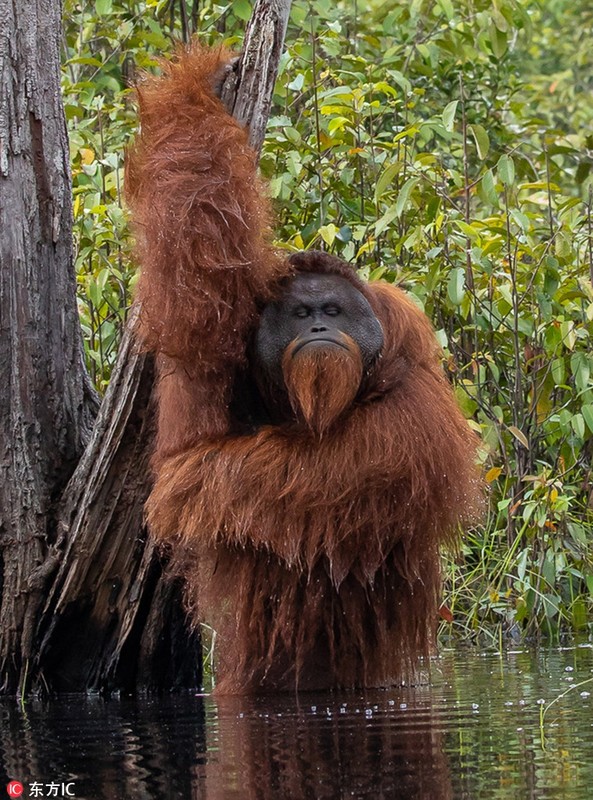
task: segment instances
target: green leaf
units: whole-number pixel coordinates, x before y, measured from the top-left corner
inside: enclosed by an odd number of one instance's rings
[[[449,298],[454,305],[457,306],[461,305],[465,296],[465,270],[461,267],[457,267],[452,270],[449,276],[447,290]]]
[[[307,18],[307,12],[308,10],[306,6],[301,6],[297,4],[293,3],[291,8],[290,15],[290,20],[300,27],[303,26]]]
[[[402,187],[399,193],[395,206],[396,216],[400,217],[408,201],[410,194],[413,189],[419,182],[419,178],[414,177],[407,180]]]
[[[481,190],[484,198],[493,206],[498,206],[498,195],[496,191],[494,176],[492,170],[488,169],[483,175],[481,181]]]
[[[511,156],[504,155],[500,157],[497,166],[497,172],[500,180],[505,186],[510,186],[514,183],[515,177],[515,171],[514,162]]]
[[[517,560],[517,573],[520,580],[522,581],[524,580],[527,568],[527,563],[530,550],[524,549]]]
[[[510,216],[521,229],[525,232],[529,231],[530,225],[530,221],[528,217],[524,214],[516,209],[510,209]]]
[[[369,275],[369,282],[372,282],[378,280],[383,277],[388,268],[384,266],[380,266],[371,271]]]
[[[507,38],[507,34],[503,31],[499,30],[494,23],[491,23],[489,30],[489,34],[490,42],[493,54],[499,59],[502,59],[506,52],[508,47]]]
[[[584,418],[582,414],[575,414],[571,420],[571,426],[576,435],[581,439],[584,439],[585,433],[585,423]]]
[[[505,32],[509,30],[509,25],[506,19],[501,12],[494,3],[490,10],[491,17],[498,30]]]
[[[480,159],[484,160],[489,152],[490,144],[488,133],[484,127],[478,124],[473,124],[468,126],[471,133],[474,139],[478,153]]]
[[[581,409],[581,413],[586,424],[590,432],[593,434],[593,404],[584,404]]]
[[[380,81],[372,85],[374,90],[388,95],[392,97],[397,97],[398,93],[390,84],[385,81]]]
[[[572,255],[572,238],[561,231],[557,233],[554,242],[554,251],[556,256],[560,259],[569,259]]]
[[[564,384],[566,379],[566,373],[565,366],[563,358],[554,358],[551,363],[551,369],[553,378],[556,386],[560,386]]]
[[[454,8],[452,0],[437,0],[437,4],[438,4],[445,14],[448,20],[452,20],[454,16]]]
[[[456,220],[455,224],[465,235],[473,241],[479,240],[479,233],[477,229],[473,226],[469,224],[462,220]]]
[[[591,375],[591,363],[589,357],[583,352],[577,351],[571,356],[570,363],[571,369],[575,382],[575,384],[579,392],[585,392],[589,386]]]
[[[251,3],[247,0],[233,0],[232,7],[233,12],[236,17],[244,21],[248,21],[250,19],[252,11]]]
[[[441,116],[443,124],[445,128],[448,132],[452,132],[454,128],[454,121],[457,108],[459,100],[456,100],[451,102],[447,105],[443,111]]]
[[[332,87],[326,91],[320,92],[319,97],[323,100],[324,104],[329,98],[334,98],[338,97],[342,98],[346,102],[352,100],[353,96],[352,90],[347,87],[349,86],[339,86],[337,87]]]
[[[297,129],[291,126],[287,126],[283,128],[283,130],[286,137],[291,143],[296,144],[300,144],[301,140],[301,135]]]
[[[455,393],[458,404],[465,418],[470,419],[476,411],[479,405],[474,401],[460,385],[455,388]]]
[[[552,619],[558,614],[560,606],[560,598],[555,594],[547,593],[542,596],[545,614],[548,619]],[[556,577],[555,571],[553,575],[553,581]]]
[[[402,165],[398,162],[390,164],[382,173],[377,181],[375,189],[375,200],[379,199],[387,188],[391,185],[393,178],[397,175],[400,170]]]
[[[102,16],[106,16],[110,14],[112,10],[112,0],[96,0],[95,4],[95,8],[98,15]]]
[[[349,125],[349,119],[343,116],[337,116],[330,120],[328,127],[328,133],[332,134],[341,129]]]
[[[286,85],[288,89],[299,91],[303,88],[304,82],[304,73],[298,73],[292,81]]]
[[[575,346],[577,338],[576,334],[575,325],[572,320],[564,320],[560,325],[560,330],[562,343],[569,349],[573,350]]]
[[[375,235],[378,236],[386,230],[389,226],[397,217],[397,213],[395,205],[392,205],[379,220],[375,223]]]
[[[400,71],[391,69],[386,72],[393,80],[403,91],[406,95],[412,91],[412,85],[409,79],[404,76]]]
[[[338,230],[335,225],[330,223],[329,225],[323,226],[319,228],[319,233],[324,242],[329,246],[330,246],[334,243]]]
[[[589,543],[589,538],[587,532],[583,526],[573,521],[567,521],[566,524],[569,532],[572,538],[578,543],[587,547]]]

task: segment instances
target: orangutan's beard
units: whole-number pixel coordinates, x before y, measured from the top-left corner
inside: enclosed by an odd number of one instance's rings
[[[299,340],[295,340],[287,349],[282,360],[283,375],[291,406],[298,419],[302,421],[314,432],[321,435],[336,421],[345,410],[351,406],[359,390],[363,373],[363,366],[360,351],[354,340],[342,333],[344,347],[315,341],[299,348]]]

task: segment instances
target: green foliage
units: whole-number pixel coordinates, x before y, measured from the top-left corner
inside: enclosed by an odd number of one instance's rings
[[[169,48],[169,42],[154,20],[155,2],[115,3],[111,0],[83,3],[67,0],[65,8],[63,91],[70,138],[74,201],[73,205],[80,314],[89,369],[99,389],[106,387],[116,355],[123,324],[131,301],[135,272],[130,256],[130,238],[122,203],[124,149],[135,127],[135,115],[128,96],[127,81],[135,66],[150,67],[156,62],[147,54],[147,44],[152,45],[152,51]]]
[[[295,1],[261,164],[277,207],[279,240],[285,248],[325,248],[356,264],[370,280],[380,277],[402,284],[434,320],[448,370],[470,424],[481,434],[491,509],[485,526],[467,536],[461,550],[447,565],[453,630],[464,634],[577,629],[590,625],[593,602],[593,568],[591,559],[593,419],[593,359],[591,341],[593,314],[593,140],[590,135],[593,110],[587,102],[593,76],[587,30],[593,14],[583,2],[516,0],[420,0],[359,4],[331,0]],[[193,5],[180,1],[75,3],[68,1],[64,85],[72,145],[81,312],[89,356],[99,385],[106,384],[135,276],[121,203],[122,153],[135,125],[125,82],[132,65],[153,69],[157,53],[171,50],[170,31],[187,35],[192,27],[207,41],[222,37],[236,44],[249,8],[247,1]]]
[[[131,87],[140,71],[158,69],[158,58],[173,51],[176,42],[198,29],[210,32],[202,37],[207,42],[218,40],[217,28],[242,30],[243,18],[250,8],[248,1],[235,0],[224,7],[211,5],[200,8],[197,0],[191,5],[179,0],[65,0],[63,93],[70,138],[74,200],[74,231],[79,292],[79,309],[89,369],[98,389],[103,391],[108,382],[134,289],[136,273],[131,256],[131,239],[122,199],[124,152],[137,126]],[[232,46],[238,36],[229,36],[226,42]]]
[[[501,630],[582,628],[590,620],[593,580],[590,552],[591,455],[593,451],[591,322],[593,318],[591,188],[587,135],[592,116],[574,94],[574,78],[590,60],[586,39],[581,34],[579,10],[562,3],[504,2],[391,4],[356,19],[336,5],[314,3],[310,37],[291,38],[277,92],[278,100],[262,162],[281,210],[282,240],[296,247],[325,247],[359,264],[370,277],[380,276],[404,285],[435,322],[461,405],[484,442],[483,456],[493,509],[484,528],[466,538],[459,559],[448,564],[455,628],[478,633],[500,623]]]

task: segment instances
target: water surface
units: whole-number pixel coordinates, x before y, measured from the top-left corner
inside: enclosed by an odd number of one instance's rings
[[[47,703],[29,702],[23,710],[11,700],[0,703],[0,764],[7,779],[17,779],[25,785],[22,797],[62,797],[67,795],[90,800],[144,800],[176,798],[227,800],[316,800],[354,798],[423,800],[470,799],[588,800],[593,797],[593,648],[584,646],[550,651],[521,650],[500,655],[475,651],[447,652],[432,663],[430,681],[421,686],[353,694],[282,696],[252,700],[241,698],[218,699],[197,696],[144,700],[71,699]]]

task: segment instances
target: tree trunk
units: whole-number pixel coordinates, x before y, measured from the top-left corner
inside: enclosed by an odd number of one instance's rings
[[[47,553],[56,537],[57,501],[88,440],[97,402],[84,368],[81,334],[76,309],[71,230],[71,191],[66,128],[60,96],[59,34],[61,6],[54,0],[20,0],[2,3],[0,35],[0,426],[0,589],[0,689],[13,691],[33,654],[35,621],[41,600],[42,574]]]
[[[57,0],[1,0],[0,67],[2,73],[0,127],[0,407],[2,438],[0,445],[0,690],[8,694],[20,690],[161,689],[196,686],[201,679],[198,634],[187,629],[179,584],[169,578],[143,527],[143,506],[150,487],[152,361],[135,347],[131,319],[109,388],[90,437],[97,401],[83,366],[72,260],[70,193],[67,139],[59,92],[59,40],[61,3]],[[260,108],[259,112],[242,118],[250,125],[265,126],[284,35],[290,4],[287,0],[257,0],[250,25],[249,52],[257,54],[244,65],[238,85],[224,99],[234,108]],[[265,64],[266,72],[253,82],[249,64]]]
[[[263,142],[271,105],[272,96],[285,36],[291,4],[291,0],[260,0],[256,4],[246,30],[243,51],[238,70],[230,74],[222,89],[221,98],[229,110],[238,120],[249,129],[249,143],[259,154]]]

